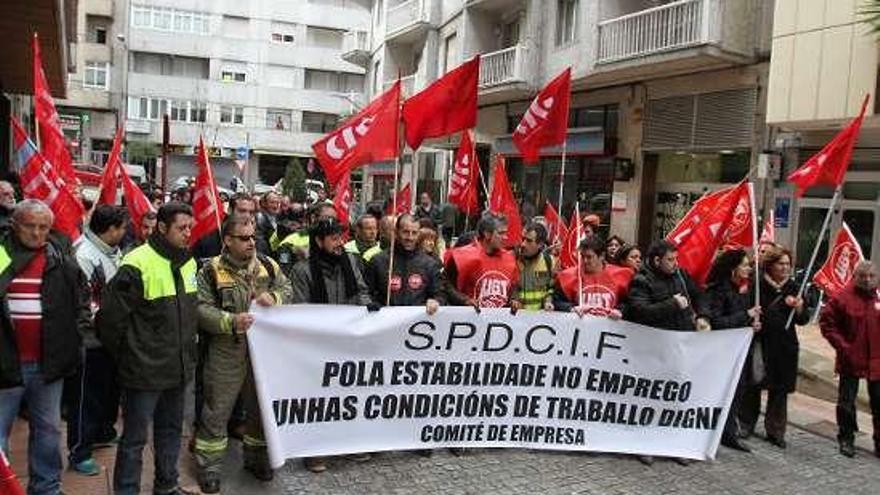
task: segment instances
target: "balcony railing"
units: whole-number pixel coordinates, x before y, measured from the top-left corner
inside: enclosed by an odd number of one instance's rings
[[[392,34],[400,31],[412,25],[419,23],[427,23],[429,19],[430,0],[408,0],[392,6],[389,1],[386,13],[386,33]]]
[[[412,73],[412,75],[401,77],[401,96],[405,98],[415,95],[415,89],[416,75]],[[383,91],[387,91],[396,81],[396,79],[385,81],[383,85]]]
[[[645,56],[709,42],[709,17],[706,9],[708,0],[681,0],[672,3],[601,22],[599,26],[599,47],[597,63],[605,63]]]
[[[368,33],[365,31],[346,31],[343,36],[342,54],[363,51],[369,51],[368,42]]]
[[[515,46],[489,53],[481,55],[480,66],[480,74],[479,85],[485,88],[515,82],[520,82],[524,80],[523,75],[523,64],[525,56],[525,47],[521,45],[515,45]]]

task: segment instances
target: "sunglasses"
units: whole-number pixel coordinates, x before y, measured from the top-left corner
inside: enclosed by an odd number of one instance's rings
[[[244,242],[253,241],[256,239],[256,235],[230,235],[230,238],[231,237]]]

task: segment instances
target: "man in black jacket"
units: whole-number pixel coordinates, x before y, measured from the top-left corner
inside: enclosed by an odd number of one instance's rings
[[[647,262],[640,272],[633,278],[629,288],[628,301],[625,308],[625,319],[645,325],[664,329],[682,331],[707,330],[711,329],[703,294],[687,273],[679,268],[677,257],[677,248],[668,241],[662,240],[652,245],[647,252]]]
[[[79,365],[81,337],[90,326],[90,311],[85,277],[70,252],[68,244],[49,234],[55,217],[47,205],[38,200],[28,199],[19,203],[12,212],[10,219],[11,232],[0,240],[0,291],[7,303],[0,305],[0,448],[8,454],[8,436],[23,398],[27,401],[30,415],[28,459],[29,472],[28,494],[57,494],[60,490],[62,472],[60,414],[63,378],[74,373]]]
[[[380,305],[385,305],[387,300],[387,291],[390,285],[391,291],[390,306],[406,306],[425,305],[429,314],[434,314],[442,299],[441,292],[440,263],[417,248],[417,241],[419,233],[419,224],[413,215],[405,214],[398,217],[397,222],[393,266],[393,275],[389,284],[389,264],[390,248],[382,251],[370,260],[366,269],[365,279],[370,289],[373,301]]]
[[[134,495],[139,494],[143,447],[146,443],[149,424],[153,424],[155,467],[154,494],[179,494],[177,466],[181,440],[185,386],[192,377],[195,364],[195,347],[197,295],[196,264],[188,248],[193,221],[191,208],[183,203],[171,202],[161,207],[158,213],[157,231],[142,245],[124,257],[120,269],[107,287],[97,318],[98,337],[116,361],[123,399],[123,431],[116,457],[114,476],[114,493],[118,495]]]

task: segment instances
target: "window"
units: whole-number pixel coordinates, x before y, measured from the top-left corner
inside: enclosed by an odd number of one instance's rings
[[[209,65],[208,59],[201,58],[143,52],[132,52],[131,59],[132,72],[145,74],[174,76],[201,79],[208,79]]]
[[[266,68],[265,75],[268,86],[274,87],[293,88],[295,79],[293,68],[279,65],[270,65]]]
[[[333,130],[336,126],[338,121],[338,116],[334,114],[304,111],[302,117],[302,132],[318,133],[323,134]]]
[[[285,131],[291,131],[292,118],[291,111],[278,109],[269,109],[267,111],[266,128]]]
[[[243,111],[243,107],[235,106],[221,106],[220,111],[220,122],[225,124],[242,125],[244,124]]]
[[[176,32],[184,33],[205,34],[209,33],[208,14],[169,8],[142,6],[132,6],[131,23],[133,27]]]
[[[361,74],[347,73],[340,73],[340,91],[348,93],[360,93],[364,91],[365,80],[365,76]]]
[[[191,101],[159,98],[137,97],[129,97],[128,115],[129,119],[151,120],[160,120],[163,115],[168,114],[170,120],[181,122],[205,122],[206,108],[205,104]]]
[[[577,13],[579,6],[579,0],[557,0],[556,31],[556,46],[560,46],[571,43],[575,40],[577,32]]]
[[[313,26],[307,26],[307,41],[309,45],[326,48],[341,50],[342,46],[344,31],[335,29],[317,27]]]
[[[222,32],[224,36],[235,38],[247,38],[249,34],[250,23],[250,19],[246,17],[227,15],[223,15],[222,20]]]
[[[109,75],[109,63],[105,62],[87,62],[85,64],[85,72],[83,85],[87,88],[104,89],[104,90],[108,89]]]
[[[206,118],[207,108],[206,104],[198,102],[190,102],[189,106],[190,112],[190,122],[199,122],[203,123],[206,122]]]
[[[243,83],[246,82],[246,73],[242,72],[230,71],[221,71],[221,80],[225,82],[239,82]]]
[[[451,68],[456,66],[459,59],[459,53],[457,33],[453,33],[446,37],[444,44],[445,49],[444,50],[443,71],[444,75]]]
[[[86,40],[88,43],[107,44],[107,34],[112,23],[112,19],[108,17],[93,15],[86,15]]]
[[[292,34],[272,33],[271,38],[273,42],[280,43],[294,43],[294,37]]]
[[[335,72],[311,69],[305,69],[305,89],[309,89],[331,91],[354,92],[363,92],[365,79],[364,75],[351,73],[339,73]]]

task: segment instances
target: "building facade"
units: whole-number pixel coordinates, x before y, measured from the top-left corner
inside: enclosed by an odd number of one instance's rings
[[[767,115],[772,146],[782,159],[782,173],[778,177],[769,205],[776,209],[777,230],[783,242],[794,247],[796,265],[802,268],[806,266],[834,192],[828,187],[814,187],[801,198],[794,198],[792,187],[781,179],[816,152],[858,113],[865,95],[871,95],[859,139],[844,183],[842,204],[831,220],[831,238],[845,221],[857,238],[866,257],[876,260],[880,254],[880,125],[875,98],[878,86],[878,48],[876,36],[858,13],[861,3],[856,0],[776,0]],[[826,257],[828,241],[827,235],[819,255],[820,261]]]
[[[367,68],[368,93],[375,96],[402,74],[406,94],[418,91],[446,72],[479,53],[481,58],[477,136],[481,165],[489,182],[491,156],[500,153],[507,158],[509,173],[526,212],[541,211],[546,200],[556,204],[560,180],[564,189],[562,210],[567,217],[575,200],[602,217],[605,229],[642,245],[665,234],[701,193],[741,180],[756,164],[765,144],[765,108],[773,2],[748,0],[375,0],[367,50],[344,53]],[[510,137],[537,90],[568,66],[572,67],[572,95],[564,177],[562,173],[562,149],[546,150],[538,166],[523,165]],[[438,198],[445,196],[448,169],[457,138],[430,142],[404,158],[403,182],[412,181]],[[364,186],[367,196],[380,199],[387,193],[393,168],[389,163],[370,167]]]
[[[364,69],[341,59],[344,32],[366,30],[370,21],[370,2],[354,0],[130,0],[116,0],[116,19],[125,28],[121,38],[128,56],[124,58],[121,111],[126,115],[125,130],[129,147],[157,150],[163,138],[162,115],[169,115],[169,188],[179,178],[195,175],[193,148],[201,135],[210,149],[216,182],[226,188],[234,176],[245,179],[248,184],[278,182],[291,158],[313,156],[310,144],[363,104]]]

